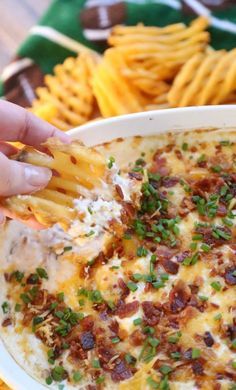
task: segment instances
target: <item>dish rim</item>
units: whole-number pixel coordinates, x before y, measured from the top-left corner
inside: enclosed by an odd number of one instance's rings
[[[193,107],[169,109],[132,114],[94,121],[68,131],[68,133],[74,139],[79,139],[89,146],[96,145],[105,142],[109,142],[113,139],[139,135],[143,136],[163,133],[171,131],[177,131],[196,130],[200,128],[228,128],[236,127],[236,105],[226,105],[224,106],[215,106]],[[23,390],[32,388],[35,390],[45,390],[47,387],[40,383],[27,373],[14,359],[5,346],[0,337],[0,354],[1,358],[0,365],[0,378],[15,390]]]

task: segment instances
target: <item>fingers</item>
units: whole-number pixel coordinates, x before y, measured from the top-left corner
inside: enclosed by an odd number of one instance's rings
[[[62,142],[69,143],[70,141],[69,136],[55,128],[55,127],[44,121],[38,118],[31,113],[24,109],[12,103],[0,100],[0,139],[8,141],[19,141],[23,143],[37,147],[51,137],[55,137],[59,138]]]
[[[8,159],[7,157],[0,153],[0,196],[4,197],[19,194],[25,194],[34,192],[39,190],[45,187],[48,183],[52,175],[51,171],[47,168],[32,166],[32,165]]]
[[[10,156],[17,153],[19,150],[13,146],[5,142],[1,142],[0,140],[0,152],[7,156]]]

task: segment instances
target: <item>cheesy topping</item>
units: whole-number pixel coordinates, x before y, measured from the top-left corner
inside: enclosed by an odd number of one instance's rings
[[[30,374],[49,387],[57,389],[59,383],[65,389],[93,389],[143,390],[234,389],[236,377],[236,165],[235,131],[219,129],[161,135],[143,138],[139,137],[115,141],[97,148],[107,157],[114,156],[117,166],[111,164],[112,179],[120,199],[78,199],[74,205],[83,213],[84,228],[75,223],[68,235],[56,227],[44,232],[34,232],[13,221],[1,232],[2,286],[1,334],[6,346],[16,359]],[[104,244],[98,238],[117,219],[123,228],[122,234],[115,235]],[[91,243],[97,242],[96,251],[81,252],[81,246],[76,244],[75,237],[82,234],[91,236]]]

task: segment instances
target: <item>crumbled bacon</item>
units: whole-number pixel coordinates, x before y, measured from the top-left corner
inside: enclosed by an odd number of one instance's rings
[[[130,291],[125,283],[122,278],[119,278],[118,281],[118,285],[121,290],[121,299],[124,299],[129,295]]]
[[[174,176],[167,176],[162,179],[162,183],[161,181],[163,187],[168,188],[174,187],[179,181],[179,178]]]
[[[94,319],[92,315],[89,315],[85,317],[80,321],[81,328],[85,331],[91,331],[93,329],[94,325]]]
[[[204,375],[204,373],[203,362],[199,359],[192,361],[192,369],[194,374],[196,375],[200,375],[200,376]]]
[[[91,331],[90,333],[89,331],[87,332],[83,332],[80,336],[80,342],[83,349],[84,350],[89,350],[94,348],[95,344],[95,340],[93,335]]]
[[[207,347],[212,347],[214,343],[214,340],[210,332],[206,331],[203,338],[204,342],[205,343]]]
[[[139,300],[138,302],[137,300],[126,304],[125,303],[121,303],[116,310],[116,314],[120,317],[118,318],[124,318],[132,316],[134,314],[138,311],[139,305]]]
[[[12,321],[11,317],[7,317],[7,318],[3,320],[2,325],[2,327],[7,327],[11,325],[12,325]]]
[[[124,361],[119,358],[115,362],[114,368],[112,369],[111,376],[112,380],[117,383],[118,382],[126,380],[133,376],[133,374],[131,370],[126,364]]]
[[[143,344],[143,343],[146,338],[146,336],[139,330],[141,329],[136,329],[130,336],[130,340],[131,344],[135,346],[139,346]]]
[[[124,199],[124,195],[121,187],[120,186],[116,184],[115,187],[117,193],[120,199],[123,200]]]
[[[177,282],[177,283],[172,289],[169,295],[170,306],[170,310],[174,313],[177,313],[183,310],[187,305],[190,299],[191,295],[191,291],[189,287],[181,280]]]
[[[152,326],[153,326],[157,325],[160,319],[162,311],[160,305],[154,303],[150,301],[144,301],[143,303],[142,301],[142,306],[144,314],[144,321],[147,325]]]
[[[75,360],[83,360],[87,359],[87,351],[82,348],[79,339],[75,339],[70,342],[70,357]]]
[[[179,211],[179,215],[182,217],[186,216],[188,214],[196,208],[195,204],[192,202],[190,198],[186,197],[184,197],[181,202],[180,205]]]
[[[171,274],[177,274],[179,269],[179,264],[175,262],[168,259],[164,259],[161,264],[162,264],[166,272],[170,273]]]
[[[179,263],[182,263],[183,262],[185,258],[189,257],[191,253],[189,250],[187,250],[181,253],[176,255],[176,258]]]
[[[167,162],[166,158],[164,157],[160,157],[159,152],[158,152],[154,155],[153,159],[154,161],[150,169],[151,172],[154,173],[158,173],[162,176],[167,176],[170,172],[170,168],[166,166]]]
[[[199,233],[203,235],[203,240],[206,244],[217,247],[222,245],[226,243],[225,239],[218,237],[220,238],[217,238],[212,235],[213,231],[211,227],[197,227],[196,229],[196,233]],[[225,227],[219,227],[218,229],[227,234],[230,235],[231,233],[230,229],[228,227],[224,226]],[[229,242],[228,240],[227,243]]]
[[[117,336],[119,332],[119,324],[117,320],[113,320],[109,326],[110,331],[111,329],[112,335]]]
[[[217,213],[216,215],[220,217],[223,217],[227,215],[227,208],[224,204],[220,203],[218,205]]]
[[[135,179],[139,181],[142,181],[143,177],[142,174],[141,174],[137,172],[129,172],[128,174],[131,179]]]
[[[236,285],[236,267],[232,267],[234,268],[230,268],[226,269],[224,276],[224,278],[227,284],[232,285]]]
[[[224,184],[224,180],[220,177],[217,175],[208,175],[210,176],[197,181],[195,181],[192,187],[194,195],[206,196],[205,195],[205,193],[210,193],[212,194],[218,192],[221,186],[222,187]]]

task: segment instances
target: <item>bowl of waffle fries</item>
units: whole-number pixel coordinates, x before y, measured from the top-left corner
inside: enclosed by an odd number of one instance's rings
[[[207,130],[222,129],[227,139],[227,131],[236,128],[235,116],[236,106],[230,106],[193,107],[154,111],[127,115],[116,118],[110,118],[80,126],[70,131],[71,139],[80,140],[79,144],[74,143],[70,149],[64,149],[58,144],[48,142],[47,146],[54,158],[57,165],[54,168],[50,155],[46,159],[29,149],[20,156],[22,160],[34,164],[52,167],[63,173],[63,166],[67,165],[66,172],[75,169],[69,162],[75,163],[75,157],[80,162],[82,170],[77,170],[77,179],[72,180],[70,176],[66,176],[68,180],[64,179],[60,180],[55,175],[54,182],[45,191],[43,195],[30,196],[29,203],[35,213],[39,214],[42,222],[49,226],[56,222],[54,217],[49,221],[48,209],[50,209],[50,215],[60,219],[66,204],[71,203],[71,194],[74,190],[74,186],[83,186],[89,191],[99,177],[103,177],[104,161],[98,152],[90,148],[96,145],[107,144],[115,139],[121,140],[130,137],[134,137],[138,140],[144,137],[165,135],[170,131],[176,135],[188,130],[191,138],[191,132],[197,129]],[[20,366],[14,359],[19,357],[12,355],[13,349],[10,356],[4,342],[0,342],[0,349],[1,360],[0,369],[0,375],[9,385],[13,389],[21,390],[30,389],[40,390],[46,387],[32,378],[36,375],[32,370],[32,375],[29,375],[31,369],[27,368],[28,374],[24,370],[24,361],[20,358]],[[10,199],[9,207],[13,207],[17,211],[18,207],[23,207],[20,201],[19,205]],[[144,384],[139,388],[146,388],[144,383],[134,376],[136,381],[129,386]],[[58,191],[57,187],[63,187],[64,192],[61,198],[62,191]],[[73,218],[73,215],[63,215],[63,217]],[[121,151],[126,156],[126,150]],[[66,155],[69,159],[65,161]],[[84,181],[86,177],[89,181]],[[125,384],[122,388],[126,389]]]
[[[138,112],[179,107],[226,104],[232,104],[236,102],[235,68],[236,54],[236,48],[230,51],[222,50],[215,50],[210,46],[211,42],[210,34],[207,30],[209,23],[206,18],[199,17],[187,25],[180,23],[167,26],[162,28],[146,26],[139,24],[135,26],[114,26],[107,41],[108,49],[101,55],[86,48],[75,58],[67,58],[63,64],[56,65],[52,75],[46,75],[44,79],[44,85],[36,90],[36,98],[30,110],[40,117],[46,120],[65,131],[94,120]]]

